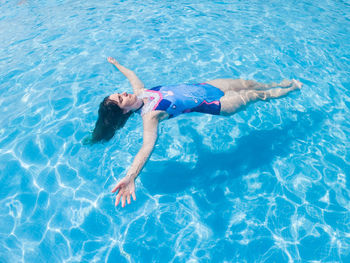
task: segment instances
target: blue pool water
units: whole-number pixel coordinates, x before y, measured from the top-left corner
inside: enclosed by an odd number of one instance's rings
[[[1,0],[0,6],[0,262],[350,262],[350,37],[350,5],[348,1],[335,0],[269,1],[137,1]],[[149,162],[137,180],[136,187],[137,201],[123,209],[114,207],[114,195],[109,192],[126,171],[142,143],[141,117],[134,115],[109,143],[88,146],[81,143],[94,127],[99,103],[108,93],[131,90],[126,78],[106,61],[107,56],[114,56],[123,64],[136,72],[148,87],[164,84],[200,82],[217,78],[244,78],[267,82],[296,78],[304,82],[304,88],[283,99],[253,104],[247,110],[228,118],[196,114],[181,116],[162,123],[156,148]]]

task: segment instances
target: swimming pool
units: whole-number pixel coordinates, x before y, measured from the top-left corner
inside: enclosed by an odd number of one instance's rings
[[[350,4],[345,1],[232,1],[156,1],[30,1],[5,1],[0,4],[0,123],[0,262],[317,262],[348,262],[350,258],[349,206],[350,144],[350,77]],[[114,207],[114,196],[110,192],[118,179],[122,177],[142,143],[139,116],[133,116],[126,126],[108,143],[87,146],[81,143],[93,128],[99,103],[106,95],[116,91],[131,91],[126,78],[105,61],[108,56],[114,56],[123,64],[136,72],[148,87],[187,82],[199,82],[216,78],[244,78],[267,82],[296,78],[304,83],[304,89],[280,100],[254,104],[245,111],[228,118],[194,114],[178,117],[161,124],[157,146],[149,162],[137,180],[136,191],[137,201],[123,209]]]

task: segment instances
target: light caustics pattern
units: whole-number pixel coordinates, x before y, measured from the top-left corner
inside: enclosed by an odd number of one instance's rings
[[[346,1],[225,1],[82,1],[2,0],[0,7],[0,262],[350,262],[350,152],[350,81],[350,4]],[[112,92],[131,91],[127,79],[106,61],[107,56],[113,56],[137,73],[148,88],[162,84],[195,83],[217,78],[243,78],[266,82],[295,78],[304,82],[304,88],[282,99],[257,103],[229,118],[192,113],[172,119],[161,124],[156,148],[149,162],[137,180],[137,201],[123,209],[114,207],[114,195],[109,192],[125,173],[142,143],[141,117],[134,115],[110,142],[90,146],[82,144],[93,128],[100,100]]]

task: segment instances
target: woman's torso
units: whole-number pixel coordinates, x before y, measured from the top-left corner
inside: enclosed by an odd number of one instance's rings
[[[198,112],[215,115],[219,115],[221,107],[220,98],[225,94],[219,89],[206,83],[202,83],[198,84],[184,84],[164,86],[158,86],[148,90],[147,89],[138,97],[143,99],[146,98],[144,106],[139,110],[142,116],[151,111],[164,111],[168,114],[169,118],[175,117],[183,113]]]

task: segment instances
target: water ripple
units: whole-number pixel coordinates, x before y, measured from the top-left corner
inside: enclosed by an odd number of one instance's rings
[[[350,95],[349,91],[350,47],[349,35],[350,6],[343,1],[255,2],[180,2],[176,3],[149,1],[135,4],[130,1],[94,3],[63,0],[58,2],[30,1],[2,1],[0,8],[0,108],[0,232],[0,262],[287,262],[348,262],[350,245],[349,226],[350,175],[349,128]],[[267,103],[258,102],[231,118],[196,115],[182,116],[161,124],[158,142],[151,159],[136,182],[138,200],[124,209],[114,208],[114,196],[109,193],[116,181],[122,177],[142,143],[139,116],[133,116],[124,128],[108,143],[86,146],[82,140],[90,134],[96,119],[98,103],[109,93],[130,90],[127,80],[105,61],[107,56],[116,56],[119,61],[135,71],[148,87],[186,82],[201,82],[216,78],[244,78],[267,82],[293,78],[300,79],[304,84],[304,89],[285,98]]]

